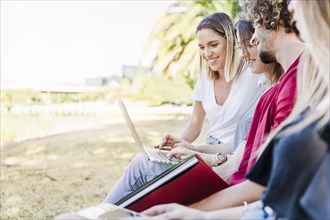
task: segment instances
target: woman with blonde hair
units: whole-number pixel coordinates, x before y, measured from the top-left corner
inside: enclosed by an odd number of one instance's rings
[[[330,88],[329,76],[330,62],[330,2],[321,0],[313,1],[291,1],[288,8],[293,14],[302,38],[305,42],[307,50],[303,55],[297,78],[297,102],[291,114],[277,129],[273,131],[260,149],[260,157],[246,177],[251,181],[256,183],[265,188],[261,199],[261,203],[232,208],[209,212],[202,212],[175,204],[159,206],[145,212],[145,214],[157,213],[166,218],[177,219],[182,219],[193,216],[199,219],[238,219],[244,215],[243,219],[330,219],[330,214],[329,161],[330,139],[330,112],[329,108],[330,102],[329,92]]]
[[[169,134],[165,135],[162,142],[156,146],[162,149],[170,150],[169,146],[173,147],[176,143],[183,142],[192,143],[200,135],[205,117],[208,121],[209,127],[205,135],[205,142],[210,145],[214,145],[222,143],[232,143],[234,139],[234,135],[238,119],[257,101],[258,94],[266,82],[265,76],[250,73],[246,67],[239,67],[240,55],[235,48],[236,43],[235,30],[233,21],[227,14],[218,12],[205,17],[199,24],[196,29],[196,35],[199,49],[200,59],[200,75],[198,79],[192,96],[194,100],[193,112],[186,126],[179,137],[174,136]],[[245,135],[249,129],[248,125],[244,130]],[[245,137],[241,137],[240,142]]]
[[[224,162],[226,157],[216,160],[216,153],[221,152],[224,154],[232,152],[232,145],[234,138],[237,122],[254,103],[258,101],[259,95],[259,90],[264,88],[266,81],[264,76],[250,73],[246,68],[238,70],[238,62],[240,58],[240,54],[235,49],[236,40],[235,33],[235,28],[232,20],[227,14],[218,12],[210,15],[204,18],[199,24],[196,29],[196,33],[201,61],[201,72],[199,80],[197,81],[193,95],[195,101],[191,118],[187,126],[182,133],[180,138],[170,135],[166,135],[163,142],[157,146],[161,149],[165,149],[170,150],[176,147],[175,144],[184,142],[189,143],[195,140],[198,136],[201,130],[205,117],[207,117],[210,127],[206,135],[206,141],[211,148],[197,150],[199,154],[208,165],[214,167],[218,166]],[[167,164],[156,163],[149,161],[144,155],[140,155],[133,159],[125,173],[107,196],[104,201],[108,203],[115,203],[150,180],[163,172],[171,166]],[[246,134],[250,126],[249,122],[246,127],[241,128],[243,133]],[[215,146],[220,143],[226,143],[225,147],[219,148]]]

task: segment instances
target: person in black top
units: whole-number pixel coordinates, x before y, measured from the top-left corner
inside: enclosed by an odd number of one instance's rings
[[[250,172],[247,176],[248,179],[254,182],[267,187],[263,194],[262,199],[264,206],[268,206],[274,210],[277,217],[292,219],[329,219],[329,186],[329,155],[330,133],[330,124],[325,125],[322,129],[318,129],[317,125],[321,122],[317,121],[297,132],[283,137],[279,139],[274,139],[266,148]],[[316,188],[312,185],[311,180],[320,177],[325,179],[321,180],[325,184],[319,183],[322,188]],[[311,195],[307,195],[309,186],[319,191],[313,191]],[[304,116],[295,123],[290,124],[291,127],[304,120]],[[312,202],[310,196],[316,196],[317,200]],[[317,176],[320,171],[322,176]],[[320,179],[315,179],[315,181],[320,181]]]
[[[161,217],[173,219],[195,218],[202,219],[236,219],[240,218],[249,219],[330,219],[330,192],[329,173],[330,123],[329,96],[330,84],[329,80],[330,58],[330,1],[318,0],[308,0],[304,1],[291,1],[288,7],[293,16],[300,33],[300,37],[304,40],[307,49],[301,57],[303,61],[299,69],[297,85],[297,101],[293,110],[289,117],[274,131],[269,136],[258,152],[260,156],[251,170],[246,176],[248,180],[265,188],[261,198],[261,202],[254,204],[219,210],[211,212],[203,212],[176,204],[163,205],[157,206],[148,211]],[[262,16],[262,10],[266,10],[269,5],[269,1],[254,0],[245,2],[242,8],[246,10],[257,24],[268,17]]]

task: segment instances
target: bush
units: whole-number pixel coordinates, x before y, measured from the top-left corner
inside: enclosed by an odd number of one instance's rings
[[[41,101],[41,93],[38,91],[37,91],[30,89],[19,89],[17,90],[9,89],[7,90],[2,90],[1,93],[1,105],[12,106],[16,104],[27,104],[40,103]]]
[[[183,76],[179,75],[174,78],[165,76],[163,75],[154,77],[150,77],[139,75],[133,84],[133,88],[130,94],[130,98],[140,101],[146,101],[150,103],[148,104],[155,105],[169,104],[182,105],[192,105],[192,100],[191,95],[193,90],[191,88],[187,83],[185,78]]]

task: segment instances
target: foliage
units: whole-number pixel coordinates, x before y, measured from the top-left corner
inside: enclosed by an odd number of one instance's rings
[[[46,136],[50,134],[54,134],[74,130],[80,129],[86,127],[90,127],[97,126],[101,124],[111,122],[112,115],[70,115],[44,114],[37,115],[35,114],[11,115],[13,114],[3,114],[1,117],[1,141],[0,145],[5,145],[22,140],[33,137]]]
[[[41,92],[40,92],[30,89],[14,90],[11,89],[7,90],[2,90],[1,93],[1,105],[4,105],[10,107],[16,104],[25,104],[40,103],[41,101]]]
[[[14,89],[16,90],[10,89],[1,91],[1,105],[10,108],[16,105],[44,104],[53,103],[59,103],[86,102],[101,101],[99,100],[105,101],[109,101],[109,94],[111,94],[117,90],[117,88],[108,88],[106,87],[94,92],[76,93],[51,93],[49,94],[38,91],[31,89]]]
[[[174,78],[163,75],[155,77],[148,77],[139,75],[136,81],[130,94],[130,98],[141,101],[141,100],[146,101],[153,105],[169,104],[182,105],[180,104],[191,105],[192,103],[191,95],[193,90],[187,85],[184,76],[180,75]]]
[[[238,5],[237,1],[214,1],[208,0],[186,1],[181,0],[170,6],[168,13],[157,22],[153,29],[149,39],[150,45],[158,41],[158,48],[153,62],[153,66],[150,72],[157,73],[156,77],[148,78],[144,77],[140,74],[135,83],[131,97],[138,100],[146,100],[153,104],[162,104],[166,103],[179,104],[192,104],[191,93],[198,74],[198,70],[197,66],[199,58],[195,34],[196,27],[202,18],[210,14],[218,11],[222,11],[235,17],[237,13]]]
[[[197,72],[196,66],[199,56],[198,57],[195,35],[195,29],[201,19],[209,14],[220,11],[224,12],[234,17],[237,15],[238,7],[237,1],[230,0],[226,1],[222,0],[215,1],[207,0],[185,1],[181,0],[170,6],[167,14],[158,21],[151,34],[149,40],[150,43],[157,42],[159,43],[158,49],[154,58],[154,62],[152,71],[161,74],[175,77],[178,75],[184,75],[187,81],[188,85],[192,86],[194,81],[196,80]]]

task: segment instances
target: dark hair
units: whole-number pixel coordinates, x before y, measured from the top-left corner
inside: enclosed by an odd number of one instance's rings
[[[249,55],[247,48],[250,46],[249,41],[250,41],[255,30],[255,29],[252,24],[252,22],[245,20],[238,20],[240,21],[236,22],[235,27],[236,37],[240,39],[240,43],[242,51],[247,54]]]
[[[250,40],[255,30],[253,26],[251,21],[243,20],[239,20],[235,25],[235,29],[237,37],[239,37],[241,41],[241,43],[240,41],[242,51],[248,55],[248,59],[250,58],[249,55],[248,49],[246,48],[250,47],[249,39]],[[270,82],[271,86],[272,85],[276,84],[283,73],[284,71],[282,67],[279,63],[275,62],[275,63],[265,65],[266,68],[265,73],[266,76]],[[244,65],[246,66],[246,61],[244,61]],[[243,68],[243,63],[241,62],[242,67],[240,68]]]
[[[260,26],[264,27],[269,30],[278,30],[280,26],[284,27],[287,33],[295,32],[299,37],[299,32],[296,27],[291,14],[288,10],[288,5],[291,0],[240,0],[240,6],[242,10],[241,14],[243,17],[247,17],[249,20],[253,21],[255,26]]]

